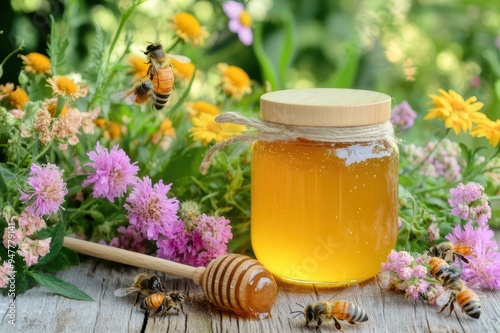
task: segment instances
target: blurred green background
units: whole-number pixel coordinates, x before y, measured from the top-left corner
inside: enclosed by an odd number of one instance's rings
[[[367,1],[345,0],[336,1],[318,0],[250,0],[245,5],[253,20],[254,38],[262,38],[264,50],[273,64],[276,88],[321,87],[349,87],[381,91],[393,96],[396,104],[407,99],[419,115],[416,126],[422,126],[422,131],[432,131],[424,126],[422,119],[428,108],[428,93],[436,93],[439,88],[455,90],[465,97],[473,95],[485,103],[484,111],[490,119],[499,119],[500,70],[500,1],[476,0],[373,0]],[[70,68],[84,67],[89,61],[89,50],[94,40],[97,25],[105,32],[109,42],[117,26],[121,11],[131,0],[99,0],[3,0],[0,5],[0,60],[24,40],[24,53],[35,51],[45,53],[50,24],[50,15],[54,16],[60,29],[67,31],[70,43],[67,60]],[[170,1],[150,0],[137,8],[124,29],[134,38],[133,50],[139,52],[148,41],[160,40],[167,45],[175,38],[169,20],[176,12],[187,11],[195,15],[210,34],[203,48],[184,45],[182,52],[192,58],[200,70],[205,70],[221,61],[242,67],[252,79],[262,86],[269,75],[264,73],[256,55],[257,48],[244,46],[226,27],[227,20],[221,8],[221,1],[174,0]],[[16,82],[22,60],[14,57],[7,62],[1,83]],[[412,141],[427,142],[430,136],[412,130]]]

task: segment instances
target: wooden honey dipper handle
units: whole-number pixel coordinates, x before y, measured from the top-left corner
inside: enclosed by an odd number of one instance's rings
[[[210,262],[207,267],[193,267],[146,255],[126,250],[68,237],[64,237],[64,246],[82,254],[138,267],[144,268],[191,279],[198,285],[202,285],[205,294],[212,304],[224,309],[230,310],[242,315],[253,316],[267,316],[275,302],[277,295],[277,285],[272,275],[262,264],[250,257],[238,254],[226,254]]]
[[[173,262],[143,254],[100,244],[69,237],[65,237],[63,245],[79,253],[111,261],[152,270],[186,278],[192,279],[197,285],[201,285],[203,273],[206,267],[194,267]]]

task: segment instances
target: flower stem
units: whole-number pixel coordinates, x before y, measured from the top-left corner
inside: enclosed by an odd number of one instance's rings
[[[24,39],[17,48],[7,55],[4,59],[0,64],[0,68],[3,67],[7,60],[16,53],[21,51],[23,47],[24,41]],[[0,76],[1,78],[1,74]]]
[[[500,145],[499,147],[494,154],[479,165],[478,167],[474,168],[474,172],[471,173],[466,177],[459,180],[444,184],[444,185],[439,186],[431,188],[423,189],[416,189],[414,194],[418,194],[427,193],[439,190],[445,188],[451,188],[462,182],[462,183],[467,181],[473,178],[480,173],[484,171],[484,167],[495,157],[500,153]]]
[[[445,133],[439,140],[435,145],[429,152],[425,158],[418,164],[411,169],[407,171],[402,172],[401,175],[409,175],[416,171],[417,170],[426,162],[436,149],[443,140],[443,139],[447,137],[447,136],[450,131],[450,129],[447,129]]]

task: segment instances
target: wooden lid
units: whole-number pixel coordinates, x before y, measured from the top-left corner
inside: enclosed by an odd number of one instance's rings
[[[276,91],[262,95],[260,101],[261,109],[260,113],[263,120],[287,125],[329,127],[351,127],[382,123],[390,119],[391,113],[391,97],[382,93],[364,90],[325,88],[313,88],[309,89],[295,89]]]

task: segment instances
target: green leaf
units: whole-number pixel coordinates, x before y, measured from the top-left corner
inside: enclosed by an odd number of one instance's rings
[[[290,64],[293,52],[293,38],[295,34],[294,31],[294,19],[289,7],[285,7],[281,14],[283,20],[284,28],[284,34],[283,45],[279,63],[279,70],[280,78],[281,82],[288,82],[287,74],[289,69]]]
[[[87,175],[81,174],[79,175],[71,175],[73,176],[67,178],[66,180],[68,192],[67,196],[71,196],[73,195],[82,189],[82,185],[83,181],[87,178]]]
[[[264,34],[263,23],[255,24],[254,31],[254,41],[252,45],[255,54],[262,70],[262,73],[265,81],[269,82],[273,90],[278,90],[278,81],[275,69],[269,56],[267,55],[263,45],[263,36]]]
[[[409,187],[413,185],[414,183],[414,179],[410,177],[405,175],[401,175],[400,177],[399,175],[399,183],[400,185]]]
[[[29,276],[35,279],[37,283],[56,293],[65,297],[77,300],[88,301],[94,301],[90,296],[81,290],[77,287],[62,280],[54,276],[49,275],[41,273],[34,271],[28,271]]]
[[[345,62],[338,71],[334,72],[332,76],[327,80],[326,85],[327,87],[344,88],[348,88],[352,87],[358,71],[361,48],[359,45],[359,42],[357,36],[355,36],[352,41],[347,42],[344,47],[345,58]]]
[[[43,269],[50,272],[55,272],[66,269],[70,267],[79,265],[79,258],[77,253],[70,249],[63,247],[59,252],[57,256],[51,261],[43,266]]]
[[[65,62],[65,54],[66,50],[69,45],[69,39],[56,32],[56,23],[54,17],[50,15],[51,20],[51,24],[50,41],[46,44],[48,44],[48,48],[47,52],[52,64],[52,74],[55,75],[59,74],[59,71]]]
[[[27,291],[29,288],[34,286],[31,282],[29,285],[26,275],[21,273],[18,270],[16,273],[15,280],[15,284],[16,294],[21,294]]]

